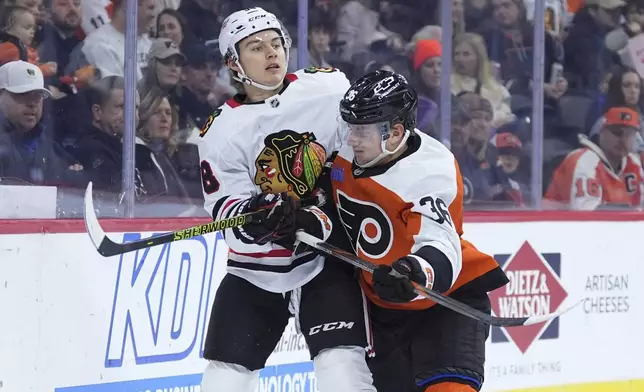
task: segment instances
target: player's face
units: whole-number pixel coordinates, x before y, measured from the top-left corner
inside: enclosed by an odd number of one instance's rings
[[[348,144],[352,147],[356,163],[360,165],[366,164],[379,156],[383,152],[382,147],[382,141],[381,124],[363,124],[365,125],[348,124],[349,135],[348,136]]]
[[[252,35],[239,42],[239,49],[240,62],[247,76],[257,83],[269,86],[279,85],[284,79],[287,72],[286,55],[285,49],[282,40],[277,32],[273,30],[266,30]]]

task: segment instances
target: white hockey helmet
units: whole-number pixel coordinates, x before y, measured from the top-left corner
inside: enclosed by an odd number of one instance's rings
[[[291,41],[278,18],[273,14],[259,7],[254,7],[234,12],[224,20],[219,37],[219,48],[224,59],[230,59],[239,67],[240,71],[232,79],[266,90],[274,90],[280,86],[267,86],[252,80],[245,73],[239,61],[239,54],[237,48],[239,42],[248,37],[258,32],[271,29],[276,31],[282,39],[286,56],[286,63],[288,66],[289,54],[289,49],[291,45]]]

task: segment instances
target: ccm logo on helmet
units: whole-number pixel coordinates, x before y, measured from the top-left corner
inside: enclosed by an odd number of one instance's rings
[[[249,18],[248,22],[252,22],[254,21],[262,18],[266,18],[268,16],[265,14],[261,14],[263,15],[260,15]]]
[[[337,322],[333,322],[320,325],[312,327],[309,332],[309,336],[317,334],[320,332],[324,332],[342,329],[352,329],[355,323],[353,322],[348,322],[341,321]]]

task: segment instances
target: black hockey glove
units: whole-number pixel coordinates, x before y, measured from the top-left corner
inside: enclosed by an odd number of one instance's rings
[[[395,261],[391,266],[381,265],[373,271],[373,287],[376,294],[382,299],[389,302],[398,303],[408,302],[414,299],[417,295],[410,280],[415,282],[424,287],[431,287],[432,282],[428,282],[428,276],[431,276],[429,272],[423,271],[421,264],[414,256],[406,256]]]
[[[285,192],[278,194],[273,194],[267,193],[259,194],[251,198],[245,212],[253,212],[265,209],[266,213],[264,219],[257,223],[251,223],[243,227],[244,231],[253,238],[254,243],[261,245],[278,240],[294,232],[294,228],[296,213],[296,201]]]

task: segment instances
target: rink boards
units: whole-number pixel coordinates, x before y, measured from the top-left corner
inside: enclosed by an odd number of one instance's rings
[[[227,248],[220,235],[208,235],[117,257],[105,258],[98,255],[83,230],[82,222],[41,222],[37,224],[0,224],[0,392],[52,391],[63,392],[199,392],[200,374],[206,364],[201,355],[210,309],[217,286],[225,272]],[[644,391],[644,335],[644,249],[639,245],[644,231],[643,215],[600,215],[601,221],[562,221],[539,221],[541,216],[521,214],[522,222],[480,222],[466,223],[465,237],[501,262],[513,283],[490,295],[496,315],[521,316],[549,312],[576,299],[584,299],[581,305],[550,324],[504,330],[492,329],[488,345],[485,391],[516,390],[543,391]],[[261,374],[260,392],[307,392],[317,390],[304,339],[290,324]],[[114,240],[133,240],[156,233],[188,226],[196,221],[166,221],[109,225]]]

